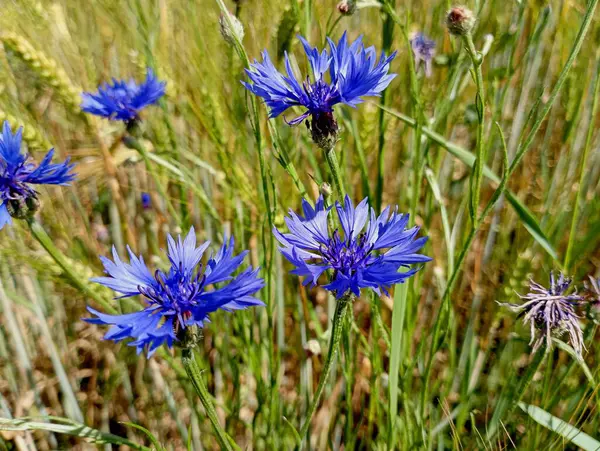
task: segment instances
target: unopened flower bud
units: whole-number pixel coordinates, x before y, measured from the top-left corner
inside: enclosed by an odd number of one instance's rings
[[[333,191],[331,185],[325,182],[323,182],[320,186],[319,190],[321,195],[323,195],[324,198],[329,198],[333,193]]]
[[[338,140],[338,134],[339,128],[337,122],[334,117],[332,112],[324,112],[326,113],[313,114],[309,123],[308,121],[307,123],[310,129],[312,138],[316,145],[323,150],[328,150],[335,146],[335,145]]]
[[[455,6],[448,11],[446,19],[446,24],[450,33],[459,36],[463,36],[469,33],[473,30],[476,20],[472,11],[467,8],[460,6]]]
[[[236,40],[242,42],[244,35],[244,29],[242,24],[237,17],[231,14],[228,14],[230,22],[228,21],[224,14],[221,14],[219,20],[220,30],[221,34],[226,42],[231,45],[234,45]]]
[[[343,15],[348,16],[352,15],[356,12],[357,8],[357,1],[355,0],[342,0],[337,6],[338,11]]]

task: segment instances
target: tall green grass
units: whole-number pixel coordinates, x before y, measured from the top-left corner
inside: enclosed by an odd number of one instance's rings
[[[305,126],[288,127],[282,119],[267,120],[265,107],[240,85],[244,67],[266,47],[280,68],[285,50],[304,73],[307,65],[296,32],[319,45],[345,31],[380,50],[399,51],[391,67],[398,75],[381,99],[371,99],[356,110],[337,108],[336,115],[342,129],[336,151],[343,187],[355,201],[368,195],[376,206],[399,205],[430,238],[424,252],[434,258],[414,279],[383,298],[366,295],[354,301],[344,330],[338,359],[310,427],[310,449],[594,449],[600,438],[597,329],[593,321],[585,322],[586,351],[581,361],[560,339],[550,352],[531,355],[528,327],[493,301],[515,302],[530,277],[545,282],[551,270],[566,270],[580,286],[587,275],[600,275],[600,154],[598,148],[599,26],[593,15],[597,1],[501,2],[496,0],[467,2],[478,18],[472,44],[483,54],[480,81],[461,40],[450,36],[443,25],[448,1],[363,2],[354,16],[340,17],[335,1],[241,0],[236,2],[143,0],[129,1],[24,0],[3,5],[0,21],[0,118],[25,127],[24,139],[35,159],[50,146],[77,162],[78,181],[70,188],[46,190],[38,219],[65,260],[61,264],[52,259],[24,222],[0,231],[0,446],[4,449],[70,449],[91,442],[114,448],[219,449],[209,422],[175,353],[165,351],[148,360],[136,357],[132,349],[101,340],[103,329],[82,322],[86,304],[130,312],[136,304],[110,300],[111,294],[84,281],[102,272],[99,256],[129,245],[158,267],[166,233],[178,233],[195,224],[199,237],[217,242],[232,232],[240,249],[247,248],[267,283],[262,295],[266,308],[212,316],[201,346],[204,378],[213,397],[219,422],[242,449],[293,449],[323,369],[336,303],[324,290],[304,288],[278,253],[270,230],[304,196],[315,199],[324,181],[334,185],[325,153],[313,145]],[[144,111],[143,138],[134,146],[123,145],[123,125],[81,115],[77,95],[112,77],[141,77],[149,65],[169,84],[164,102]],[[414,31],[423,31],[438,43],[432,78],[425,78],[413,63],[408,39]],[[243,42],[230,47],[219,34],[220,8],[228,8],[246,27]],[[479,210],[470,204],[471,171],[480,164]],[[152,211],[142,210],[141,192],[152,194]],[[482,115],[478,114],[476,80],[486,105]]]

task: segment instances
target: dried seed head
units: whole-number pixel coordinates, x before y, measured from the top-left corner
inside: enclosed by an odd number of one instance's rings
[[[463,36],[469,33],[473,30],[476,20],[472,11],[467,8],[460,6],[455,6],[448,11],[446,19],[446,24],[450,33],[459,36]]]

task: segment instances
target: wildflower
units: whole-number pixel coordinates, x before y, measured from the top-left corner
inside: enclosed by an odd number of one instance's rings
[[[460,6],[456,6],[447,11],[446,24],[450,33],[459,36],[465,36],[473,30],[476,20],[472,11],[467,8]]]
[[[94,94],[87,92],[82,93],[82,100],[81,109],[85,112],[104,117],[113,120],[119,120],[127,122],[134,122],[138,117],[139,112],[145,107],[156,103],[165,93],[165,87],[166,83],[157,79],[152,70],[148,67],[145,81],[139,85],[132,78],[128,81],[122,80],[120,81],[113,78],[113,85],[105,83],[99,87],[98,92]]]
[[[142,208],[145,210],[150,210],[152,207],[151,197],[149,193],[143,192],[141,195],[141,200]]]
[[[127,338],[135,339],[128,344],[136,347],[138,355],[146,348],[149,358],[162,343],[171,348],[176,341],[185,347],[187,337],[207,322],[209,314],[220,309],[231,311],[265,304],[253,296],[264,286],[263,280],[257,276],[258,271],[249,267],[235,277],[231,275],[241,264],[248,251],[233,256],[234,239],[224,244],[216,255],[210,257],[204,266],[200,262],[209,242],[196,247],[195,232],[193,226],[183,243],[179,235],[177,242],[168,235],[168,256],[171,266],[168,272],[157,270],[152,274],[141,256],[137,257],[128,247],[130,263],[123,262],[113,247],[113,261],[107,258],[101,258],[107,275],[91,280],[119,292],[124,297],[143,295],[147,306],[141,311],[120,315],[107,315],[88,307],[88,311],[97,317],[84,320],[93,324],[112,325],[105,338],[118,342]],[[213,290],[206,289],[213,285]]]
[[[349,45],[345,32],[337,44],[328,38],[329,50],[325,49],[320,53],[307,42],[303,37],[299,36],[312,68],[313,77],[312,82],[308,75],[302,84],[295,78],[287,53],[285,55],[286,76],[277,71],[270,59],[266,50],[262,52],[263,62],[255,61],[246,71],[251,83],[242,82],[245,87],[256,95],[263,98],[270,109],[270,118],[276,117],[292,106],[302,106],[307,110],[298,117],[288,122],[289,126],[299,124],[310,116],[310,120],[307,124],[311,130],[313,140],[320,148],[329,149],[337,142],[338,126],[333,114],[333,107],[340,103],[355,107],[363,101],[362,96],[378,96],[389,84],[396,74],[388,74],[390,62],[396,56],[395,52],[387,58],[384,53],[377,61],[375,49],[371,47],[365,49],[361,37]],[[329,70],[329,83],[324,77]]]
[[[553,334],[559,336],[566,332],[569,334],[569,341],[576,352],[580,355],[584,346],[582,332],[575,309],[582,302],[582,297],[575,292],[570,294],[568,293],[572,280],[560,273],[557,281],[551,272],[550,277],[550,288],[546,288],[532,280],[529,281],[530,291],[527,295],[518,295],[522,299],[526,301],[522,304],[503,303],[499,304],[507,307],[523,316],[523,323],[529,323],[531,334],[530,346],[533,343],[533,352],[537,351],[544,342],[550,348]]]
[[[418,70],[421,60],[424,64],[426,77],[430,77],[432,72],[432,60],[435,53],[435,41],[429,39],[422,33],[418,33],[410,40],[415,62],[415,69]]]
[[[21,152],[21,148],[23,128],[19,128],[15,134],[12,133],[9,123],[5,120],[0,138],[0,229],[12,222],[11,217],[19,219],[25,219],[31,216],[39,207],[38,193],[33,185],[67,185],[76,177],[72,170],[75,165],[69,164],[69,158],[62,163],[52,164],[51,161],[54,154],[54,149],[50,149],[40,164],[36,166],[30,159],[28,154]]]
[[[337,201],[335,206],[343,234],[336,229],[331,235],[328,229],[328,216],[331,209],[325,207],[322,195],[318,200],[314,209],[307,201],[303,200],[304,218],[291,211],[285,219],[290,232],[283,234],[276,229],[272,230],[282,246],[279,251],[296,267],[291,273],[306,277],[303,283],[316,285],[320,276],[326,271],[331,270],[331,281],[323,287],[333,292],[338,299],[351,293],[359,297],[361,288],[371,288],[379,295],[382,289],[386,294],[392,285],[403,282],[417,272],[419,268],[414,268],[404,272],[399,272],[400,268],[409,268],[411,264],[428,262],[432,258],[417,253],[427,241],[427,237],[415,239],[420,227],[406,228],[410,216],[397,213],[397,209],[391,212],[388,206],[378,218],[370,207],[366,198],[355,207],[347,195],[343,206]]]

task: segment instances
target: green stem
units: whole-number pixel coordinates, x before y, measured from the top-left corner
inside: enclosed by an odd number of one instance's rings
[[[58,265],[62,270],[64,274],[74,287],[85,295],[89,297],[102,306],[104,310],[112,314],[118,314],[117,310],[113,307],[97,293],[91,289],[88,283],[81,280],[65,256],[54,244],[40,223],[35,220],[35,218],[30,218],[27,223],[33,236],[42,246]]]
[[[187,374],[193,385],[210,420],[216,434],[220,446],[222,450],[234,451],[234,449],[231,444],[231,439],[226,433],[219,422],[216,410],[212,402],[211,397],[201,375],[201,371],[196,360],[192,348],[185,348],[182,352],[182,362]]]
[[[332,324],[331,336],[329,350],[324,365],[320,380],[313,399],[306,416],[302,427],[299,434],[305,440],[308,430],[310,426],[311,420],[317,408],[327,382],[331,368],[337,354],[342,334],[344,319],[348,305],[351,304],[351,296],[345,296],[336,302],[336,307]]]
[[[329,149],[325,151],[326,160],[329,166],[333,181],[334,189],[335,189],[337,197],[341,202],[346,195],[343,183],[336,153],[334,146]]]
[[[478,219],[478,211],[481,187],[483,178],[483,168],[486,157],[484,145],[484,135],[485,125],[484,120],[485,94],[483,86],[482,65],[483,60],[482,56],[476,49],[473,40],[471,32],[467,32],[463,37],[465,48],[472,61],[474,72],[477,91],[476,98],[476,107],[478,118],[476,152],[476,158],[473,172],[471,177],[470,194],[470,212],[472,223],[477,227]]]
[[[569,272],[571,264],[573,247],[575,240],[575,235],[579,213],[579,207],[581,202],[581,198],[584,190],[583,187],[586,171],[584,170],[589,151],[592,143],[593,133],[595,129],[594,122],[596,115],[598,103],[598,96],[600,89],[600,60],[599,58],[596,73],[596,79],[594,87],[593,100],[585,145],[582,158],[579,164],[579,174],[578,189],[572,215],[571,227],[570,230],[568,244],[565,257],[564,266],[565,272]]]

